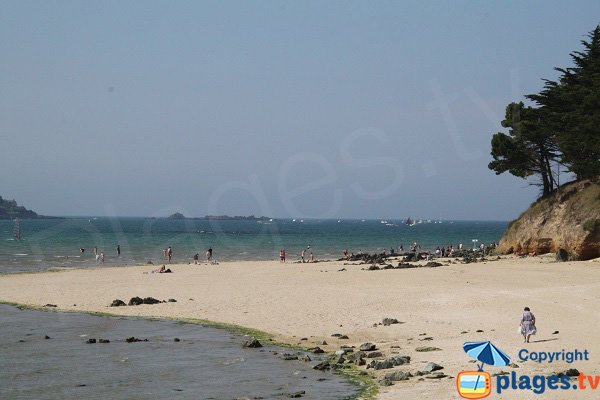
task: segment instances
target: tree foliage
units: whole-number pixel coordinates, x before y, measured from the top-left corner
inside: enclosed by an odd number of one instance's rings
[[[498,174],[508,172],[520,178],[538,177],[543,196],[549,193],[558,185],[553,165],[562,164],[579,179],[594,178],[600,176],[600,25],[587,35],[589,40],[582,40],[583,50],[570,53],[574,66],[567,68],[555,68],[561,75],[557,81],[545,80],[544,88],[540,93],[527,95],[526,98],[535,102],[537,107],[526,106],[522,103],[512,103],[507,106],[505,118],[502,122],[502,126],[508,129],[508,134],[499,132],[493,135],[491,143],[493,161],[487,166]]]

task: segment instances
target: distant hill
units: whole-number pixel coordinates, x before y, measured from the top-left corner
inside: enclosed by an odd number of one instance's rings
[[[565,185],[549,195],[538,200],[516,220],[509,225],[500,242],[499,251],[506,253],[529,253],[534,251],[538,254],[556,252],[560,249],[566,250],[573,259],[584,260],[600,257],[600,186],[600,176],[597,181],[588,180],[573,182]]]
[[[38,215],[36,212],[29,210],[22,206],[18,206],[17,202],[14,200],[4,200],[0,195],[0,219],[15,219],[13,218],[30,219],[43,218],[43,216]]]
[[[202,217],[186,217],[181,213],[177,212],[166,218],[171,219],[182,219],[205,220],[236,220],[259,221],[264,221],[269,220],[272,218],[261,216],[263,217],[255,217],[254,215],[248,216],[235,216],[221,215],[217,216],[209,215]]]

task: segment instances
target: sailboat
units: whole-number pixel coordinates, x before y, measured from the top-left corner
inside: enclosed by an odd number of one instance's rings
[[[20,219],[16,218],[15,221],[13,232],[14,236],[17,241],[20,241],[22,237],[19,220]]]

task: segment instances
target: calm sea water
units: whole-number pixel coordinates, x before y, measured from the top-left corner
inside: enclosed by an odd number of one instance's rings
[[[285,399],[290,393],[305,391],[304,399],[323,400],[344,399],[356,393],[356,387],[341,377],[311,368],[318,362],[314,354],[309,354],[313,361],[283,361],[280,353],[293,351],[272,346],[256,349],[242,349],[243,338],[220,330],[189,324],[128,318],[102,317],[77,314],[23,310],[0,304],[0,399],[14,400],[73,399],[227,399]],[[109,339],[110,343],[85,344],[88,338]],[[149,342],[126,343],[125,338],[133,336]]]
[[[90,217],[40,220],[20,220],[22,240],[18,241],[13,238],[14,221],[0,220],[0,273],[43,270],[53,268],[84,268],[98,265],[92,252],[94,246],[105,255],[105,264],[142,264],[151,261],[156,264],[163,262],[163,249],[172,246],[174,262],[190,262],[195,253],[199,253],[202,261],[209,246],[214,250],[214,258],[219,261],[238,260],[278,260],[280,249],[285,249],[290,262],[298,259],[302,250],[309,246],[316,259],[339,259],[344,249],[353,252],[365,251],[372,252],[396,249],[402,244],[406,250],[414,241],[426,249],[463,243],[469,248],[477,240],[476,244],[498,242],[506,226],[507,222],[425,221],[409,227],[399,220],[299,220],[283,219],[260,223],[256,221],[236,221],[175,220],[144,218],[94,218]],[[121,247],[121,256],[117,255],[116,245]],[[85,253],[80,252],[81,247],[85,248]]]

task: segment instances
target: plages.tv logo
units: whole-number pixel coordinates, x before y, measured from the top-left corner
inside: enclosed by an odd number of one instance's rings
[[[481,363],[478,367],[478,371],[461,371],[458,375],[456,380],[457,390],[460,396],[467,399],[481,399],[489,396],[492,390],[492,385],[490,373],[483,371],[484,364],[495,366],[505,366],[510,363],[510,359],[505,353],[488,341],[483,342],[470,342],[464,343],[463,348],[468,355]]]

